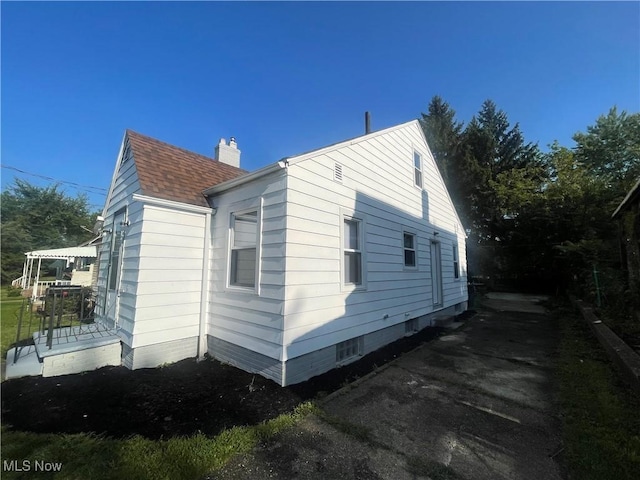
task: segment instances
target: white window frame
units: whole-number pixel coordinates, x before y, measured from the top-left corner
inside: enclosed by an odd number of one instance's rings
[[[413,152],[413,162],[414,180],[414,184],[417,188],[422,189],[424,184],[423,170],[424,161],[423,163],[423,158],[422,154],[415,150]]]
[[[363,336],[357,336],[336,344],[336,364],[340,366],[354,361],[363,355]]]
[[[363,216],[357,215],[351,212],[347,213],[342,212],[340,226],[340,263],[341,267],[340,272],[342,291],[359,291],[366,290],[366,266],[365,235],[366,223]],[[346,253],[360,253],[360,283],[358,284],[345,281],[346,267],[345,263]],[[359,249],[353,249],[345,248],[345,221],[357,222],[358,228],[358,243]]]
[[[458,281],[459,279],[460,281],[460,268],[459,253],[459,249],[457,240],[454,240],[452,245],[453,263],[453,268],[454,280]]]
[[[229,216],[229,227],[227,273],[226,277],[227,289],[234,291],[238,291],[250,293],[258,293],[259,283],[260,259],[261,254],[260,250],[261,238],[261,209],[257,206],[253,207],[247,208],[231,212]],[[234,284],[232,283],[233,263],[232,259],[234,250],[241,250],[250,248],[234,248],[235,236],[235,225],[236,217],[255,212],[256,216],[256,225],[255,254],[256,256],[255,261],[254,284],[253,286]]]
[[[418,237],[416,232],[405,228],[402,232],[402,256],[403,268],[406,270],[414,271],[418,269]],[[414,265],[406,265],[406,251],[408,250],[414,252]],[[405,235],[409,235],[413,237],[413,248],[409,248],[405,246],[404,239],[405,241]]]

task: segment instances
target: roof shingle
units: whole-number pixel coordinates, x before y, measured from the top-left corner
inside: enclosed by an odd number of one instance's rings
[[[206,199],[202,192],[207,188],[237,177],[246,174],[246,170],[240,169],[215,160],[211,158],[163,142],[128,129],[126,133],[136,167],[141,190],[144,195],[157,198],[201,206],[208,206]]]

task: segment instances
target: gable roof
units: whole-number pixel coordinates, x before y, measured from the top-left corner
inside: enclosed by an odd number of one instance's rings
[[[207,202],[203,192],[207,188],[245,174],[246,170],[240,169],[218,161],[212,158],[189,151],[127,129],[124,143],[128,140],[143,195],[178,202],[207,207]]]

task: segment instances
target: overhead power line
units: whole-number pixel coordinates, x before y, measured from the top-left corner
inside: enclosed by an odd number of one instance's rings
[[[43,175],[30,172],[11,166],[3,164],[0,164],[1,167],[24,174],[54,182],[69,185],[78,189],[86,191],[88,193],[105,196],[107,195],[108,190],[104,188],[100,187],[79,184],[75,182],[57,179]]]

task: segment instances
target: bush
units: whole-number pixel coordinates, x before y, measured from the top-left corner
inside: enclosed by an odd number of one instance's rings
[[[20,297],[21,295],[22,290],[19,288],[14,287],[10,285],[6,287],[7,295],[7,297]]]

